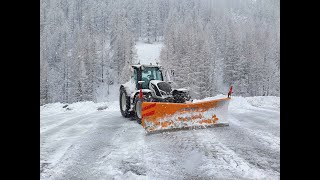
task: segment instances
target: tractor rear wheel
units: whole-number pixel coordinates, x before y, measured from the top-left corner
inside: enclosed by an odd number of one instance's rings
[[[120,106],[120,110],[123,117],[127,118],[131,116],[131,112],[129,111],[130,107],[130,97],[128,97],[126,92],[124,88],[121,88],[120,93],[119,102]]]

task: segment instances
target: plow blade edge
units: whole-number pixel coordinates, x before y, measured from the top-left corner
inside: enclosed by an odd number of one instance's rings
[[[228,118],[228,107],[230,98],[223,98],[219,99],[194,103],[176,103],[154,102],[142,102],[142,125],[148,133],[165,131],[179,129],[187,129],[199,127],[202,128],[214,126],[220,126],[229,125]]]

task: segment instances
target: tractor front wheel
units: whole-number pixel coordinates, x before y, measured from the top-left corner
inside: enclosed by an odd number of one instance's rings
[[[135,112],[134,115],[135,113],[135,118],[140,125],[142,121],[142,101],[138,99],[137,99],[135,103],[134,112]]]
[[[128,97],[126,92],[124,88],[121,88],[120,93],[119,102],[120,106],[120,110],[123,117],[127,118],[131,116],[131,112],[129,111],[130,107],[130,97]]]

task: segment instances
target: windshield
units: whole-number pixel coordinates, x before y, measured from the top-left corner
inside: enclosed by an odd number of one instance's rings
[[[148,87],[150,80],[159,80],[163,81],[162,75],[161,72],[158,67],[145,67],[143,71],[142,72],[142,81],[146,81],[142,84],[142,88],[144,89],[148,89]]]

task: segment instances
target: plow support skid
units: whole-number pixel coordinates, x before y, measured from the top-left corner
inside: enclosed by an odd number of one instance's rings
[[[155,102],[142,102],[142,125],[148,133],[155,132],[159,132],[171,130],[176,129],[187,129],[191,128],[229,125],[228,120],[228,106],[230,98],[224,98],[220,99],[193,103],[177,103]]]

